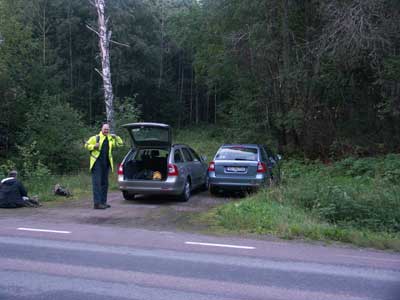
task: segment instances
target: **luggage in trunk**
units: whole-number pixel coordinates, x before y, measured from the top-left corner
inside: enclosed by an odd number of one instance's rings
[[[168,170],[167,166],[168,164],[168,151],[159,149],[140,149],[135,152],[129,160],[124,163],[124,176],[125,180],[167,180]]]

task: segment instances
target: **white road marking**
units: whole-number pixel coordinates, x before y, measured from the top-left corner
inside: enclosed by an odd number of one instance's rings
[[[215,247],[223,247],[230,248],[243,249],[247,249],[251,250],[256,249],[255,247],[247,246],[232,245],[224,244],[205,243],[198,242],[185,242],[185,244],[192,245],[208,246]]]
[[[17,228],[17,230],[24,231],[42,232],[53,233],[69,234],[72,232],[68,231],[63,231],[51,230],[43,229],[27,228]]]

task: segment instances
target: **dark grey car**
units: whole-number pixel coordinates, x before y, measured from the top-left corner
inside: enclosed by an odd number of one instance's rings
[[[134,199],[135,195],[139,194],[146,195],[169,195],[178,196],[181,201],[188,201],[191,195],[192,190],[199,187],[206,186],[207,168],[207,164],[193,149],[186,145],[180,144],[171,145],[172,138],[171,129],[169,125],[158,123],[131,123],[122,126],[128,130],[133,142],[134,147],[130,150],[123,160],[118,169],[118,183],[125,199],[129,200]]]
[[[221,146],[217,152],[212,162],[210,162],[208,170],[208,180],[209,188],[211,193],[216,193],[220,190],[255,190],[263,186],[267,186],[273,182],[279,182],[280,178],[279,155],[274,155],[262,145],[254,144],[231,144]]]

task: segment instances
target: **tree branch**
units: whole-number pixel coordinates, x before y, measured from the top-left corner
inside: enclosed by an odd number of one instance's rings
[[[95,33],[96,33],[97,36],[101,36],[99,34],[99,32],[97,32],[97,31],[87,24],[86,25],[87,28]]]
[[[94,69],[104,80],[104,77],[102,73],[96,68]]]
[[[130,46],[131,45],[122,43],[112,40],[110,40],[111,43],[122,46],[130,48]]]

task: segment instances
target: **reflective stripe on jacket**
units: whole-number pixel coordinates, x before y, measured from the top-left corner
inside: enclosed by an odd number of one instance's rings
[[[90,170],[92,169],[96,161],[100,154],[101,149],[106,138],[106,137],[101,131],[99,134],[91,137],[89,139],[85,144],[85,148],[90,151]],[[122,139],[118,136],[112,136],[110,133],[108,136],[109,147],[109,151],[108,156],[112,171],[114,166],[113,161],[112,153],[113,147],[118,147],[123,145],[123,143]],[[97,135],[99,138],[99,149],[94,149],[96,143]]]

